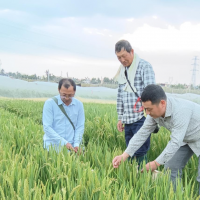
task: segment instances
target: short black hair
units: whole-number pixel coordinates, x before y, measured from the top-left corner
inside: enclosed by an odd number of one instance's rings
[[[131,52],[132,48],[131,44],[126,40],[122,40],[118,41],[115,45],[115,53],[118,52],[120,52],[124,47],[124,51],[125,49],[129,54]]]
[[[76,91],[76,85],[74,81],[72,79],[68,78],[64,78],[60,80],[58,85],[58,89],[60,90],[62,86],[63,86],[68,89],[70,86],[73,86],[74,91]]]
[[[153,103],[151,104],[156,104],[160,103],[161,100],[166,100],[167,98],[167,97],[164,91],[161,86],[155,84],[151,84],[147,86],[146,86],[142,93],[141,98],[142,102],[150,101]]]

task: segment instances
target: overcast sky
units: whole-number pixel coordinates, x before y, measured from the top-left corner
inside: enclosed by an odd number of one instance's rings
[[[70,77],[76,77],[81,78],[90,77],[107,77],[112,78],[120,65],[115,55],[114,48],[115,43],[121,39],[126,39],[130,41],[134,50],[139,56],[152,64],[156,75],[157,82],[186,83],[190,83],[192,76],[192,69],[194,61],[194,55],[200,57],[200,0],[167,0],[163,1],[159,0],[142,0],[138,1],[132,0],[123,1],[113,0],[79,0],[74,1],[62,0],[50,1],[52,0],[40,0],[28,1],[23,0],[13,1],[7,0],[0,3],[0,59],[2,63],[2,67],[6,72],[10,71],[31,74],[44,75],[47,68],[52,74],[66,76],[67,71]],[[200,84],[200,74],[198,70],[196,79],[198,84]]]

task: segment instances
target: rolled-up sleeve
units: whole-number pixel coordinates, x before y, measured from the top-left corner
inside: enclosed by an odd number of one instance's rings
[[[54,119],[53,110],[53,103],[55,102],[47,100],[44,105],[43,110],[43,129],[48,138],[51,140],[53,144],[58,144],[59,146],[59,142],[62,146],[67,144],[69,142],[63,138],[58,134],[54,131],[53,126],[53,117]]]
[[[74,147],[75,147],[79,146],[82,140],[83,135],[84,131],[85,117],[83,104],[81,102],[79,110],[78,115],[77,123],[75,129]]]
[[[166,147],[163,151],[156,159],[157,162],[162,165],[169,161],[177,151],[180,147],[183,142],[190,120],[192,113],[191,109],[184,108],[178,112],[175,113],[173,117],[173,127],[172,129],[170,138],[171,138]]]

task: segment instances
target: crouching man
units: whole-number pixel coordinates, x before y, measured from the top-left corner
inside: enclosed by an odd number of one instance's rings
[[[176,178],[180,178],[182,174],[182,170],[186,164],[193,154],[196,154],[198,158],[198,175],[197,180],[200,184],[200,105],[186,100],[171,97],[167,97],[165,93],[161,87],[155,84],[151,84],[146,87],[143,92],[141,96],[142,104],[146,112],[147,116],[143,126],[141,128],[131,139],[127,148],[123,154],[115,157],[112,162],[114,168],[118,168],[122,159],[124,162],[128,157],[133,155],[143,144],[153,131],[155,128],[157,123],[171,131],[170,140],[167,145],[163,151],[155,160],[150,162],[146,164],[146,170],[156,170],[158,166],[165,165],[165,168],[171,170],[171,179],[176,189]],[[200,187],[199,189],[199,196],[200,194]]]
[[[59,95],[47,100],[44,105],[43,110],[43,124],[44,134],[43,138],[44,146],[48,151],[50,146],[54,147],[58,151],[61,146],[65,146],[68,149],[77,152],[81,149],[79,149],[84,131],[85,118],[83,104],[78,100],[74,97],[76,90],[76,86],[75,82],[71,79],[64,78],[59,81],[58,88]]]

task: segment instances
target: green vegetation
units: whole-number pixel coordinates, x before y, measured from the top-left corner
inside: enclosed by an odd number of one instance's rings
[[[196,94],[200,94],[200,90],[199,89],[200,87],[195,89],[188,87],[189,88],[185,88],[179,87],[181,88],[175,87],[163,87],[164,91],[168,93],[182,94],[189,93]]]
[[[87,103],[84,103],[86,118],[85,132],[84,137],[85,149],[85,153],[79,156],[73,153],[67,153],[66,147],[58,154],[53,150],[47,151],[43,149],[43,143],[42,139],[43,135],[42,120],[41,122],[43,102],[39,102],[20,100],[6,100],[0,99],[0,199],[34,199],[36,200],[53,199],[57,200],[62,199],[81,199],[86,200],[107,199],[112,200],[133,199],[150,200],[155,199],[159,200],[176,199],[197,199],[198,193],[198,185],[196,181],[197,163],[197,159],[194,155],[184,170],[183,177],[183,182],[178,185],[176,194],[174,192],[170,183],[168,174],[162,174],[155,180],[152,178],[151,173],[137,173],[136,167],[136,163],[125,162],[117,169],[112,168],[112,159],[117,155],[122,153],[125,148],[124,133],[119,133],[116,128],[117,118],[116,109],[116,105]],[[169,132],[162,128],[159,133],[151,136],[151,148],[149,152],[149,159],[152,160],[158,156],[169,140]]]

